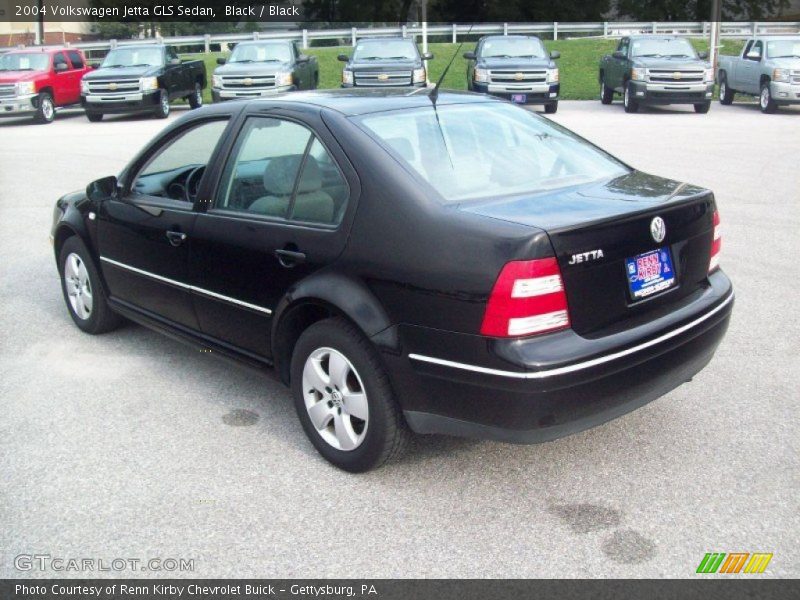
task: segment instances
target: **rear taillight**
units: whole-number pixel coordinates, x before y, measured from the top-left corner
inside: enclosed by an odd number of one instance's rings
[[[566,295],[559,267],[555,257],[535,260],[509,262],[502,269],[489,298],[480,332],[483,335],[495,337],[511,337],[543,333],[568,328],[570,323]]]
[[[721,241],[720,219],[719,212],[715,211],[713,215],[713,238],[710,255],[710,259],[708,271],[710,273],[719,268],[719,255],[721,248]]]

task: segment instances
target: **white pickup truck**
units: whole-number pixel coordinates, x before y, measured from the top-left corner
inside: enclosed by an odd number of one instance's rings
[[[727,105],[732,104],[735,93],[758,96],[761,110],[765,113],[774,113],[780,105],[800,104],[800,36],[762,36],[748,40],[744,47],[740,56],[720,56],[717,76],[720,102]]]

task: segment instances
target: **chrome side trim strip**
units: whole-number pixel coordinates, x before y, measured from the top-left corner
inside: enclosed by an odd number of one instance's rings
[[[184,289],[230,303],[248,308],[252,310],[266,314],[272,314],[272,310],[211,291],[206,289],[191,285],[158,275],[102,256],[101,255],[100,260],[126,270]]]
[[[586,361],[548,370],[528,372],[518,372],[501,370],[478,366],[417,354],[409,354],[409,359],[459,369],[491,375],[521,379],[539,379],[566,374],[596,366],[640,351],[665,341],[683,333],[705,321],[728,305],[735,298],[732,292],[724,301],[704,315],[686,324],[658,337],[633,347],[617,352]]]

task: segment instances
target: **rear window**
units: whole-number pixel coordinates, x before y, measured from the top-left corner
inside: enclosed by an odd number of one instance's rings
[[[506,103],[489,102],[480,104],[448,105],[418,109],[370,114],[354,119],[364,130],[371,134],[387,149],[435,189],[446,203],[554,189],[617,177],[630,171],[623,164],[561,127],[527,110]]]

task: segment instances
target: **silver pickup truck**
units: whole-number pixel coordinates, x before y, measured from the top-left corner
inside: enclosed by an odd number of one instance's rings
[[[740,56],[720,56],[717,76],[720,102],[726,105],[732,104],[735,93],[748,94],[758,96],[761,111],[765,113],[774,113],[780,105],[800,104],[800,36],[769,36],[750,39],[745,45]]]

